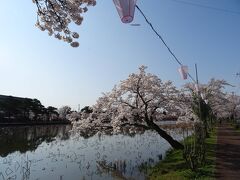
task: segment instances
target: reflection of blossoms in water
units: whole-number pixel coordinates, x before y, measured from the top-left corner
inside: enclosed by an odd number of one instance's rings
[[[64,179],[80,179],[84,177],[87,179],[110,179],[123,177],[130,178],[144,179],[144,174],[140,172],[138,167],[142,164],[146,163],[149,165],[153,165],[164,157],[165,152],[169,147],[168,143],[167,143],[153,132],[151,131],[147,131],[142,134],[126,135],[119,134],[117,135],[112,135],[99,131],[90,137],[86,135],[83,137],[76,133],[77,134],[72,133],[69,139],[55,138],[55,140],[50,142],[45,141],[40,144],[35,151],[27,151],[24,153],[15,152],[10,154],[5,158],[0,158],[0,178],[1,176],[1,171],[4,175],[6,169],[10,168],[10,169],[14,170],[15,161],[19,162],[21,167],[20,159],[22,159],[29,162],[30,171],[29,172],[29,179],[60,179],[61,176]],[[21,173],[20,171],[16,173],[17,179],[21,179]],[[105,162],[105,167],[99,166],[98,162]],[[178,138],[177,134],[172,133],[172,137]]]

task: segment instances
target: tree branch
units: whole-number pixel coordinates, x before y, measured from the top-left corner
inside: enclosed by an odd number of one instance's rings
[[[136,107],[124,101],[120,100],[120,102],[127,105],[133,109],[136,109]]]

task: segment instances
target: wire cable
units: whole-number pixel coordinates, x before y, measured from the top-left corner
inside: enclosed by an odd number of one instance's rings
[[[136,7],[142,15],[149,26],[150,26],[154,33],[155,33],[165,46],[173,57],[174,57],[174,59],[178,64],[182,66],[183,65],[173,52],[167,44],[163,38],[155,29],[152,24],[148,19],[141,9],[136,5]],[[187,73],[192,80],[196,83],[196,80],[192,77],[190,73]]]
[[[233,14],[240,15],[240,12],[239,11],[235,11],[222,8],[212,7],[214,6],[209,6],[197,3],[189,2],[181,0],[170,0],[173,1],[177,3],[181,3],[187,5],[194,6],[202,8],[209,9],[222,12],[229,13]]]

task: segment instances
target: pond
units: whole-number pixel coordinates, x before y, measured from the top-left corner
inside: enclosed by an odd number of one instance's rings
[[[145,165],[153,165],[161,160],[165,156],[165,152],[170,148],[170,145],[156,133],[151,131],[146,131],[143,133],[134,135],[111,135],[97,134],[91,137],[87,138],[82,137],[74,133],[70,133],[71,125],[50,125],[48,126],[20,127],[10,127],[0,128],[0,180],[15,179],[23,180],[27,179],[36,180],[57,180],[102,179],[145,179],[144,173],[140,171],[140,166]],[[181,137],[177,134],[171,134],[180,141]]]

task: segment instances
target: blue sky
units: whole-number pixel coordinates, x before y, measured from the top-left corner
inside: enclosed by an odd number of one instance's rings
[[[138,11],[136,10],[134,22],[142,25],[135,27],[121,23],[112,0],[98,0],[96,7],[90,7],[88,12],[84,16],[83,26],[74,27],[80,34],[80,48],[72,48],[67,44],[48,36],[46,32],[42,32],[35,27],[36,17],[36,8],[31,0],[23,1],[2,1],[0,9],[0,34],[1,38],[0,45],[0,94],[37,98],[46,106],[51,105],[58,107],[65,105],[69,105],[76,110],[79,103],[82,107],[86,105],[93,105],[102,92],[110,91],[113,86],[133,72],[137,71],[139,66],[143,64],[148,66],[148,71],[157,75],[164,80],[172,80],[179,88],[187,81],[182,81],[177,70],[179,66],[148,26]],[[240,78],[236,78],[235,74],[240,71],[240,4],[240,0],[138,0],[137,4],[144,12],[180,60],[190,68],[190,73],[194,75],[194,64],[198,63],[200,82],[205,83],[211,78],[224,79],[235,85],[240,85]],[[182,2],[198,3],[203,7],[191,5]],[[229,89],[237,92],[240,88]],[[227,9],[229,12],[216,9]],[[203,8],[207,6],[216,8]],[[229,11],[235,11],[239,13],[234,13]]]

